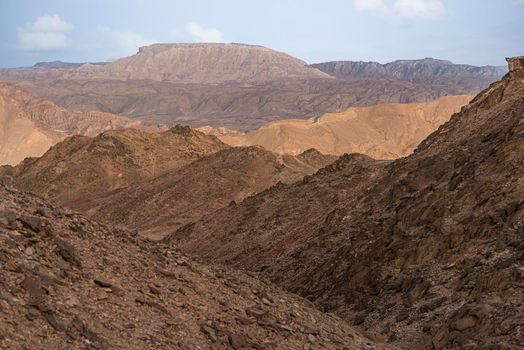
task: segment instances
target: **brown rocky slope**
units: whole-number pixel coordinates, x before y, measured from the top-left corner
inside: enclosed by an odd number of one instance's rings
[[[377,339],[385,339],[406,349],[479,348],[524,348],[524,289],[523,231],[524,225],[523,187],[524,107],[524,57],[510,60],[510,72],[500,81],[491,86],[425,140],[412,156],[382,164],[357,156],[345,157],[299,184],[276,187],[180,229],[167,240],[180,243],[182,248],[214,260],[223,261],[261,271],[276,282],[357,324]],[[326,195],[321,192],[331,188],[333,182],[341,191]],[[324,212],[311,215],[324,206]]]
[[[385,349],[387,346],[374,344],[335,316],[319,312],[307,301],[254,278],[227,268],[205,265],[190,259],[170,247],[147,243],[131,233],[94,222],[49,204],[38,198],[0,185],[0,278],[0,348],[5,349],[214,349]]]
[[[73,136],[54,146],[40,158],[30,158],[15,167],[0,167],[0,175],[5,183],[10,183],[27,191],[33,192],[62,204],[78,200],[85,200],[96,195],[128,186],[156,177],[170,170],[180,167],[206,155],[228,147],[213,136],[209,136],[184,126],[177,126],[169,130],[158,133],[150,133],[134,129],[129,129],[118,131],[107,131],[95,137]]]
[[[0,164],[17,164],[26,157],[40,156],[53,145],[68,136],[77,134],[91,136],[110,129],[138,128],[142,127],[140,122],[131,120],[125,117],[99,112],[77,112],[64,109],[51,102],[34,97],[21,88],[8,83],[0,82]]]
[[[77,136],[68,139],[54,146],[40,158],[27,159],[16,167],[5,166],[0,168],[0,181],[37,194],[73,210],[83,212],[98,219],[126,225],[139,230],[141,234],[154,239],[162,237],[183,225],[211,212],[264,190],[279,182],[291,183],[313,173],[335,160],[336,156],[324,155],[312,148],[297,156],[275,154],[259,146],[245,147],[228,147],[214,136],[209,136],[187,127],[178,126],[162,133],[146,133],[138,130],[108,131],[93,138]]]
[[[75,203],[67,203],[70,208],[86,212],[95,218],[109,222],[121,223],[139,230],[141,234],[150,238],[160,238],[182,226],[220,208],[231,205],[266,189],[279,182],[292,183],[328,164],[335,160],[336,156],[325,156],[315,150],[309,150],[298,156],[277,155],[259,146],[227,148],[197,160],[185,166],[166,173],[149,181],[144,181],[116,192],[104,194],[89,201],[82,200]]]
[[[260,145],[271,151],[284,154],[298,154],[310,148],[314,148],[326,154],[362,153],[377,159],[394,159],[409,155],[423,139],[445,122],[463,106],[467,104],[474,96],[448,96],[430,102],[406,104],[387,104],[368,107],[353,107],[341,113],[329,113],[317,118],[312,118],[308,120],[280,120],[271,122],[258,129],[245,133],[221,129],[198,128],[204,132],[213,133],[225,143],[233,146]]]

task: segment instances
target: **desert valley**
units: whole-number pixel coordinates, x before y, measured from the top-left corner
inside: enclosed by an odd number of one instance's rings
[[[109,61],[85,60],[81,63],[53,60],[0,68],[0,343],[1,349],[421,349],[524,349],[524,56],[507,57],[507,65],[467,65],[434,58],[401,59],[386,63],[344,60],[312,63],[263,45],[212,42],[156,43],[140,46],[133,54]],[[71,31],[51,16],[30,29],[46,28],[47,36]],[[390,16],[397,10],[384,5],[381,16]]]

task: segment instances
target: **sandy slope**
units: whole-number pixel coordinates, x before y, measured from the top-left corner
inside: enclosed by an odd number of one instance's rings
[[[21,114],[6,101],[5,97],[0,95],[0,164],[16,164],[22,160],[27,156],[39,156],[46,150],[65,136],[65,134],[56,132],[47,132],[39,128],[26,116]]]
[[[472,96],[466,95],[445,97],[426,103],[396,104],[384,104],[368,107],[359,107],[351,108],[341,113],[329,113],[317,118],[306,120],[291,119],[275,121],[251,132],[243,133],[224,131],[218,137],[225,143],[236,146],[245,145],[260,145],[272,151],[279,153],[298,154],[309,148],[315,148],[325,154],[339,154],[356,152],[366,154],[374,158],[383,159],[393,159],[410,154],[419,143],[428,135],[449,119],[453,113],[457,112],[471,100]],[[207,130],[216,134],[215,130],[211,131]]]
[[[0,82],[0,165],[7,164],[15,165],[27,157],[39,157],[53,145],[70,135],[84,135],[93,136],[105,130],[129,128],[142,128],[141,122],[133,121],[125,117],[103,112],[80,112],[68,110],[48,101],[34,97],[22,89],[11,84]]]

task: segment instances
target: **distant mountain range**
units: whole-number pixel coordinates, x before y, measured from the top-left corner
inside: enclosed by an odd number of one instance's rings
[[[430,58],[416,60],[399,60],[385,64],[381,64],[377,62],[334,61],[309,65],[328,74],[341,79],[383,78],[390,79],[398,79],[423,82],[430,82],[434,79],[443,78],[465,78],[494,79],[498,79],[507,72],[507,66],[476,66],[460,64],[455,64],[449,61]]]
[[[65,62],[58,60],[54,60],[56,61],[46,62],[39,62],[35,64],[34,64],[32,68],[54,69],[64,69],[77,68],[87,63],[79,63]],[[103,65],[108,63],[110,62],[96,62],[94,63],[88,63],[86,64],[95,65]]]
[[[341,112],[350,107],[389,103],[425,102],[444,96],[476,93],[501,77],[503,68],[455,65],[450,62],[430,59],[393,62],[389,64],[340,62],[311,65],[289,55],[260,46],[237,44],[156,44],[141,48],[137,54],[108,63],[84,64],[58,62],[40,63],[31,68],[0,69],[0,78],[23,86],[37,96],[48,99],[63,107],[84,111],[95,110],[123,115],[151,124],[164,123],[172,125],[181,123],[196,127],[206,125],[245,131],[257,128],[272,120],[288,118],[304,119],[321,115],[327,112]]]
[[[332,79],[329,75],[309,66],[304,62],[285,53],[279,52],[260,46],[241,44],[215,44],[209,43],[203,44],[155,44],[140,48],[137,54],[107,63],[68,63],[59,61],[37,63],[33,69],[8,70],[23,77],[31,77],[63,79],[89,79],[148,80],[191,84],[202,83],[208,84],[232,82],[260,82],[280,80],[309,79]]]

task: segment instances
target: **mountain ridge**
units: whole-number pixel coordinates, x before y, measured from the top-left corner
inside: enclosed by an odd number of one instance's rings
[[[234,205],[249,197],[278,184],[294,182],[314,173],[320,168],[334,161],[336,157],[322,154],[315,150],[309,150],[297,156],[285,155],[277,155],[259,146],[226,148],[205,156],[184,166],[147,181],[143,181],[120,190],[86,202],[84,198],[80,198],[78,205],[66,202],[66,206],[86,213],[91,217],[104,222],[118,222],[125,226],[137,229],[142,236],[152,239],[160,239],[176,229],[209,213],[230,205]]]
[[[203,156],[228,147],[214,136],[208,136],[184,126],[178,126],[162,132],[150,133],[135,129],[115,130],[107,131],[94,137],[80,136],[73,136],[53,146],[39,158],[30,158],[14,167],[2,167],[0,171],[5,182],[35,193],[62,204],[80,198],[86,200],[92,196],[124,187],[144,180],[153,178],[173,169],[189,163]]]
[[[209,260],[257,271],[284,287],[309,299],[326,311],[334,312],[363,329],[375,339],[382,339],[406,349],[499,346],[519,348],[522,344],[522,326],[524,263],[522,252],[523,240],[524,205],[522,201],[524,128],[522,117],[524,109],[524,57],[509,59],[510,71],[502,80],[493,84],[478,95],[465,107],[423,141],[412,155],[390,162],[379,162],[361,155],[345,155],[336,162],[294,184],[275,187],[185,226],[165,239],[166,243],[175,244],[184,251],[200,255]]]
[[[271,151],[282,154],[298,154],[310,148],[314,148],[325,154],[362,153],[378,159],[393,159],[409,155],[423,139],[449,119],[453,113],[457,112],[474,97],[467,95],[442,97],[433,101],[422,103],[377,105],[368,107],[352,107],[343,112],[335,113],[328,113],[318,117],[306,120],[298,119],[284,119],[270,122],[257,129],[244,133],[223,128],[202,127],[197,129],[207,133],[214,134],[225,143],[234,146],[260,145]]]
[[[363,61],[335,61],[325,62],[309,65],[338,78],[346,79],[367,78],[396,78],[415,81],[427,81],[444,77],[453,77],[460,76],[466,78],[474,78],[498,80],[508,71],[507,66],[476,66],[464,64],[455,64],[451,61],[429,58],[408,60],[397,60],[383,64],[371,61],[367,62]]]

